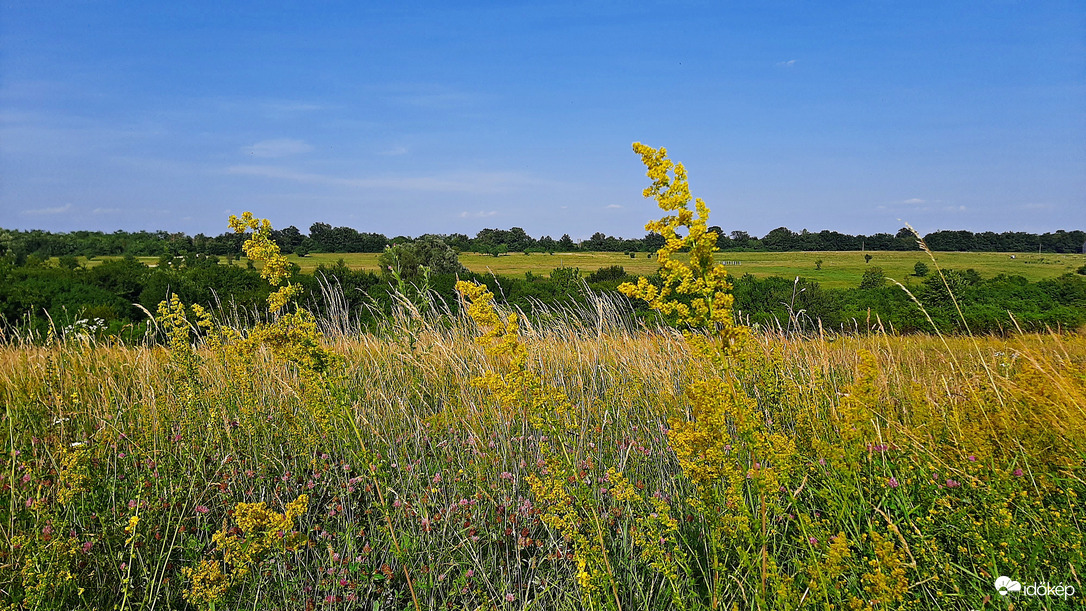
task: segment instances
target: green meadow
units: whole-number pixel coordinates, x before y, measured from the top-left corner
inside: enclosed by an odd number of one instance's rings
[[[867,253],[852,251],[844,252],[716,252],[716,261],[726,263],[730,274],[737,276],[749,273],[758,278],[774,276],[789,278],[800,276],[819,283],[824,288],[849,288],[858,286],[865,270],[875,266],[882,268],[885,275],[907,285],[919,283],[913,269],[917,262],[924,262],[934,274],[936,264],[923,252],[877,251]],[[460,254],[460,262],[471,271],[478,273],[492,273],[499,276],[547,275],[556,267],[575,267],[586,275],[602,267],[621,266],[631,275],[650,275],[656,271],[656,259],[637,252],[635,257],[613,252],[531,253],[509,253],[497,257],[478,253],[466,252]],[[1074,271],[1086,263],[1086,254],[938,252],[933,255],[942,269],[974,269],[984,278],[1006,275],[1021,276],[1032,282],[1056,277]],[[299,266],[304,273],[313,273],[320,265],[331,266],[342,259],[349,268],[356,270],[378,271],[377,253],[317,253],[301,257],[289,254],[286,259]],[[151,257],[139,257],[145,264],[154,265],[158,259]],[[94,266],[108,257],[83,262],[89,266]],[[870,263],[865,261],[865,254],[871,255]],[[234,265],[245,265],[242,258]],[[823,263],[816,269],[819,259]]]

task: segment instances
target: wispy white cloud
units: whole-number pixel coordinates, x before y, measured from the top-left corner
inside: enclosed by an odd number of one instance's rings
[[[459,218],[485,218],[492,217],[497,215],[497,211],[492,210],[488,211],[480,211],[472,212],[464,211],[459,214]]]
[[[259,165],[235,165],[226,169],[227,174],[254,176],[312,184],[362,189],[380,189],[414,191],[467,193],[477,194],[509,192],[524,187],[541,184],[541,181],[520,173],[510,172],[463,172],[421,176],[394,176],[371,178],[349,178],[299,171],[284,167]]]
[[[389,149],[381,152],[378,154],[385,156],[398,156],[405,155],[409,153],[409,149],[404,146],[396,146]]]
[[[275,112],[310,112],[328,109],[325,105],[300,101],[280,100],[278,101],[266,101],[261,104],[267,110]]]
[[[262,158],[277,158],[306,153],[313,150],[312,146],[301,140],[285,138],[279,138],[260,141],[250,146],[243,148],[243,152],[251,156]]]
[[[621,205],[615,204],[611,204],[607,206],[606,207],[606,208],[611,209],[621,209],[622,207]]]
[[[100,215],[113,214],[121,212],[121,208],[107,208],[99,207],[92,210],[92,214],[96,215]]]
[[[63,214],[73,210],[73,205],[69,203],[62,206],[23,210],[20,214],[26,216],[43,216]]]
[[[789,68],[794,67],[796,63],[796,59],[789,59],[791,60],[781,61],[776,63],[777,67],[785,68]]]
[[[898,214],[913,215],[923,213],[942,211],[959,211],[958,206],[948,205],[943,199],[929,199],[914,197],[906,199],[894,201],[877,205],[876,209],[882,211],[893,211]]]

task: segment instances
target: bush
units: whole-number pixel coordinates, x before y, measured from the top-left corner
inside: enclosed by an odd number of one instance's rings
[[[387,248],[378,258],[382,276],[387,280],[398,274],[401,280],[408,282],[418,282],[423,275],[422,268],[427,268],[429,274],[452,274],[465,273],[469,271],[460,264],[456,252],[436,236],[426,235],[412,242],[396,244]]]
[[[628,277],[623,267],[615,264],[614,266],[602,267],[587,276],[586,281],[590,283],[608,282],[617,280],[621,280]]]
[[[860,289],[872,289],[884,287],[886,281],[882,267],[872,267],[864,272],[860,285]]]

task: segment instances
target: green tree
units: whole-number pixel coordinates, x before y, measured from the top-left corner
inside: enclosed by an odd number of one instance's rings
[[[927,276],[929,272],[929,267],[925,263],[921,262],[917,262],[914,266],[914,275],[922,278]]]
[[[762,240],[763,245],[769,250],[782,251],[794,250],[797,235],[786,227],[779,227],[769,232]]]
[[[460,264],[456,252],[439,237],[434,235],[425,235],[412,242],[395,244],[385,249],[378,259],[383,277],[387,280],[398,274],[401,279],[408,282],[417,282],[425,273],[436,274],[465,274],[469,271]]]
[[[883,271],[881,267],[871,267],[864,272],[860,285],[860,289],[871,289],[880,288],[885,285],[886,279]]]
[[[549,275],[550,280],[557,290],[563,294],[567,294],[571,292],[579,285],[581,277],[580,269],[572,267],[557,267]]]

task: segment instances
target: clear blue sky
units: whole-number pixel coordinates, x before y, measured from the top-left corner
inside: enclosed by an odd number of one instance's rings
[[[532,235],[587,237],[596,231],[637,238],[659,211],[639,194],[648,182],[631,142],[665,146],[690,171],[692,191],[712,208],[711,223],[760,235],[778,226],[859,233],[894,232],[907,221],[923,233],[940,229],[1049,231],[1086,228],[1086,5],[1080,1],[646,2],[611,1],[543,2],[144,2],[0,0],[0,227],[70,230],[159,229],[217,234],[226,230],[226,215],[246,210],[305,231],[316,221],[390,234],[452,233],[521,226]]]

